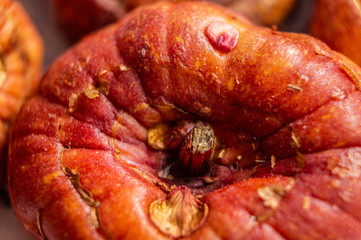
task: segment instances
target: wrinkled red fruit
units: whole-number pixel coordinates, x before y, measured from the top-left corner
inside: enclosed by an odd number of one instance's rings
[[[40,78],[42,64],[43,50],[42,42],[38,33],[23,8],[18,2],[11,0],[2,0],[0,3],[0,186],[6,172],[5,166],[8,140],[9,131],[23,103],[29,96],[33,94],[38,85]]]
[[[10,193],[14,210],[28,231],[38,238],[55,239],[167,239],[183,237],[195,239],[357,239],[361,234],[361,174],[361,117],[360,68],[313,38],[303,35],[284,33],[251,25],[241,17],[218,6],[195,2],[191,3],[162,3],[137,10],[120,22],[84,40],[62,56],[48,71],[42,82],[39,95],[28,102],[23,108],[12,133],[9,163]],[[220,51],[207,36],[207,28],[216,21],[230,26],[238,32],[237,44],[227,53]],[[206,131],[197,138],[193,133],[202,126],[209,126]],[[202,155],[200,150],[203,143],[208,143]],[[180,157],[182,150],[188,158]]]

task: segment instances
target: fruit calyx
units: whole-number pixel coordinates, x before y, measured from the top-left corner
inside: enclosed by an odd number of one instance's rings
[[[148,130],[148,145],[152,148],[158,150],[163,150],[173,152],[174,159],[173,157],[172,165],[177,168],[183,169],[183,173],[181,175],[188,177],[200,176],[204,170],[208,170],[210,161],[216,145],[216,138],[213,129],[209,124],[201,122],[180,121],[173,125],[167,124],[160,124]]]
[[[154,201],[150,204],[149,213],[150,218],[153,223],[160,231],[169,236],[175,238],[185,237],[188,236],[201,227],[205,221],[208,215],[208,208],[207,204],[203,203],[194,196],[186,186],[180,186],[167,195],[166,198],[162,198]]]
[[[180,147],[178,160],[183,167],[188,171],[189,175],[193,176],[199,174],[201,170],[207,168],[215,146],[215,136],[212,127],[208,124],[198,122],[194,128],[186,135]]]

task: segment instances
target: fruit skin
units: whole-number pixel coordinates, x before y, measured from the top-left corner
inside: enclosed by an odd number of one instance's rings
[[[360,68],[319,41],[306,35],[283,33],[253,25],[235,13],[210,3],[160,3],[136,10],[120,22],[86,38],[59,58],[50,68],[41,83],[39,95],[29,100],[22,110],[12,131],[8,169],[10,195],[14,211],[29,232],[38,239],[102,239],[110,236],[114,239],[170,239],[150,219],[149,207],[156,201],[163,200],[182,179],[161,178],[159,173],[166,165],[169,156],[167,152],[152,150],[147,143],[147,130],[159,124],[184,120],[195,121],[200,120],[211,125],[224,153],[210,163],[211,178],[197,186],[203,178],[192,178],[188,187],[191,193],[207,206],[207,215],[187,238],[192,239],[351,239],[357,239],[361,234],[360,192],[361,118]],[[231,51],[225,53],[217,49],[219,39],[207,38],[206,27],[215,21],[230,25],[239,32],[237,43]]]
[[[310,24],[310,31],[312,35],[328,44],[333,49],[347,56],[356,63],[361,66],[361,44],[360,46],[361,38],[361,0],[317,0]]]
[[[71,41],[77,41],[82,37],[104,26],[119,20],[128,12],[140,6],[155,3],[163,0],[79,0],[75,1],[71,0],[50,0],[53,6],[53,10],[61,27],[66,33]],[[244,15],[255,23],[261,24],[266,26],[270,26],[274,24],[279,24],[287,17],[295,3],[295,0],[209,0],[207,1],[218,3],[228,7]],[[168,0],[172,2],[179,2],[185,0]]]
[[[25,99],[32,95],[36,89],[40,78],[43,54],[43,46],[42,41],[39,35],[24,9],[20,4],[15,1],[9,0],[4,0],[0,2],[0,119],[0,183],[4,180],[5,166],[9,130]]]

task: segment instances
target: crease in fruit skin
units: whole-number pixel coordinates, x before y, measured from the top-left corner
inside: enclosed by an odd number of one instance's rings
[[[100,204],[101,203],[93,199],[92,193],[82,187],[80,183],[80,178],[79,174],[76,170],[68,168],[68,167],[63,164],[62,163],[61,168],[63,172],[68,178],[71,182],[71,183],[79,194],[84,202],[89,206],[92,207],[97,208]]]
[[[130,154],[126,152],[121,150],[116,144],[116,140],[113,136],[111,139],[111,144],[114,150],[116,159],[117,159],[123,163],[123,165],[127,167],[127,168],[135,173],[141,178],[153,184],[161,190],[167,193],[171,192],[175,187],[175,185],[171,185],[166,183],[162,181],[156,181],[158,180],[152,178],[149,174],[141,170],[137,169],[137,167],[130,164],[123,160],[120,156],[121,155],[128,155]],[[115,127],[115,125],[112,126]]]
[[[99,210],[100,202],[93,199],[92,193],[89,191],[83,188],[80,183],[79,174],[76,170],[68,168],[64,163],[61,163],[61,168],[65,175],[70,181],[73,186],[80,196],[83,201],[90,207],[90,212],[88,215],[89,222],[97,229],[99,229],[106,239],[112,239],[110,232],[103,226],[101,222],[101,218]]]
[[[42,238],[42,239],[47,240],[46,236],[45,235],[43,230],[42,225],[41,210],[38,210],[36,216],[36,220],[37,230],[39,234]]]
[[[84,188],[83,187],[80,182],[80,176],[78,172],[74,169],[71,169],[64,164],[61,157],[60,163],[60,167],[65,176],[69,179],[72,185],[76,191],[80,196],[84,203],[90,207],[90,211],[88,215],[89,222],[104,235],[106,239],[112,239],[110,233],[102,224],[99,210],[100,202],[93,199],[92,193]]]
[[[151,183],[164,192],[167,193],[171,192],[176,187],[175,185],[171,185],[162,181],[157,181],[157,180],[152,178],[149,174],[141,170],[137,169],[137,167],[135,166],[133,166],[126,162],[121,159],[119,155],[121,154],[120,150],[115,150],[116,158],[120,161],[130,170],[135,173],[142,179],[147,181]]]
[[[307,39],[306,40],[306,41],[312,48],[317,55],[323,56],[330,59],[335,61],[336,62],[341,65],[342,68],[349,77],[360,91],[361,89],[361,84],[360,80],[358,76],[351,67],[350,67],[347,65],[349,64],[344,62],[351,61],[346,58],[343,58],[344,61],[341,61],[332,55],[329,54],[325,51],[316,47],[311,40]],[[361,71],[358,71],[359,75],[361,74]]]

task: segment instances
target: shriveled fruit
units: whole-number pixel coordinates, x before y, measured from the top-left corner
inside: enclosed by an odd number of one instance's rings
[[[37,238],[56,239],[103,239],[172,239],[177,238],[200,239],[357,239],[361,234],[360,192],[361,164],[361,117],[360,68],[319,41],[306,35],[278,32],[272,29],[257,27],[230,10],[204,2],[170,3],[165,2],[136,10],[119,23],[85,39],[58,59],[43,78],[39,95],[31,99],[23,108],[12,133],[9,167],[11,200],[16,214],[30,232]],[[235,43],[226,41],[227,51],[220,47],[224,36],[237,36]],[[207,29],[211,29],[216,37],[209,37]]]
[[[4,0],[0,2],[0,119],[1,117],[0,126],[0,183],[2,179],[1,175],[4,171],[4,166],[6,147],[8,139],[9,130],[25,99],[31,95],[37,87],[40,78],[43,53],[42,42],[36,30],[21,5],[15,1],[9,0]]]

